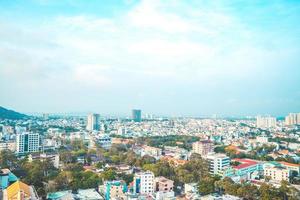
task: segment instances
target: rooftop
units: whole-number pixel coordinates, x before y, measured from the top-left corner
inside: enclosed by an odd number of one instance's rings
[[[247,159],[243,159],[235,158],[237,159],[232,159],[232,161],[236,161],[241,163],[240,165],[232,167],[235,169],[241,169],[245,168],[258,164],[258,162],[253,160]]]
[[[286,166],[299,167],[300,167],[300,164],[296,164],[282,161],[280,162],[279,163]]]

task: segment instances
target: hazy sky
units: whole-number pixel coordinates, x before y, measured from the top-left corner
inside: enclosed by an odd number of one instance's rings
[[[128,0],[27,0],[0,0],[0,105],[23,112],[97,112],[101,114],[130,114],[132,108],[141,108],[144,112],[169,115],[209,115],[214,114],[237,115],[251,115],[260,114],[283,115],[289,112],[300,112],[300,0],[186,0],[146,0],[142,1]]]

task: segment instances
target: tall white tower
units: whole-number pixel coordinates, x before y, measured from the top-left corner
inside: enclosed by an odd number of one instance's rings
[[[87,125],[86,129],[90,131],[96,130],[100,130],[100,115],[98,114],[89,114],[87,117]]]

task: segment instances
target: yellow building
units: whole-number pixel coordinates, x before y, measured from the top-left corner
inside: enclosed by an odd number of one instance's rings
[[[287,162],[281,161],[283,162],[279,162],[281,165],[285,167],[291,171],[293,171],[297,172],[298,175],[300,175],[300,164],[289,163]]]
[[[264,169],[264,175],[265,177],[269,177],[272,180],[277,181],[279,182],[283,180],[288,181],[289,181],[290,174],[290,170],[282,167],[276,167],[266,166]]]
[[[6,200],[29,200],[38,199],[36,196],[32,187],[20,181],[16,181],[16,182],[12,184],[4,191],[3,195],[3,199]]]

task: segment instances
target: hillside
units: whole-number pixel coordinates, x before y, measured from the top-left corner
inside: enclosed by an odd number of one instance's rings
[[[28,116],[24,114],[19,113],[12,110],[9,110],[0,106],[0,119],[16,119],[14,120],[21,119],[29,117]]]

